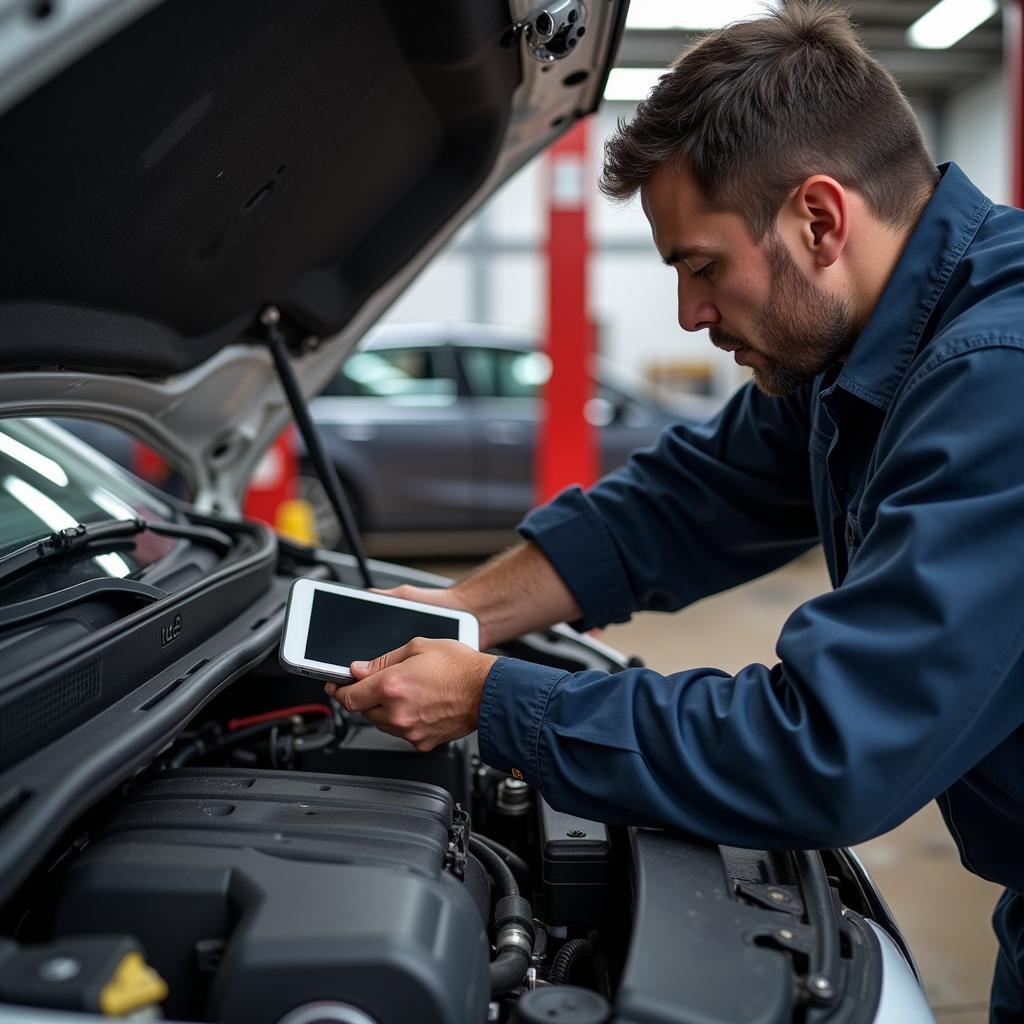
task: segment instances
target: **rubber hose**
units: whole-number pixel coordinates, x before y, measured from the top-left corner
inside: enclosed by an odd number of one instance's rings
[[[268,733],[274,728],[280,725],[284,720],[274,720],[256,724],[228,733],[221,733],[206,739],[201,735],[184,746],[170,761],[169,767],[173,769],[185,767],[194,758],[207,754],[219,753],[252,738]]]
[[[525,951],[517,948],[508,948],[500,952],[490,964],[490,985],[492,998],[504,995],[522,982],[529,967],[530,960]]]
[[[495,941],[499,946],[496,958],[489,964],[491,995],[497,997],[505,994],[522,982],[530,963],[530,951],[514,945],[501,946],[502,929],[512,924],[529,935],[529,942],[533,941],[532,913],[528,902],[520,896],[515,877],[500,855],[476,835],[470,837],[470,849],[492,877],[499,895],[495,908]]]
[[[572,967],[581,959],[591,957],[593,953],[591,943],[584,939],[575,939],[567,942],[560,948],[553,961],[548,978],[549,984],[566,984]]]
[[[505,862],[520,881],[528,881],[531,873],[530,867],[524,859],[507,847],[488,836],[476,833],[475,837],[495,852]]]
[[[180,749],[171,759],[169,763],[169,769],[178,769],[186,766],[189,761],[205,752],[206,748],[202,745],[195,741],[191,741]]]
[[[501,896],[519,896],[519,891],[518,885],[512,872],[498,853],[485,843],[476,835],[471,835],[470,840],[470,848],[474,854],[479,859],[491,876]]]

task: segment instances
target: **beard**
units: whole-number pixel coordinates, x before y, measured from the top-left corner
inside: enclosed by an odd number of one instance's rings
[[[747,347],[757,354],[764,366],[752,366],[755,382],[762,392],[773,397],[781,397],[792,393],[845,356],[852,347],[858,333],[850,305],[838,296],[815,288],[801,273],[781,239],[773,229],[762,244],[771,275],[770,297],[766,308],[758,317],[759,347],[753,348],[743,339],[712,329],[709,333],[713,343]]]

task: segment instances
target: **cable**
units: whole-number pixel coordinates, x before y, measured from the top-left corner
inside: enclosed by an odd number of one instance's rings
[[[324,704],[305,704],[228,720],[226,728],[230,733],[239,729],[297,715],[311,714],[316,713],[331,719],[332,715],[330,708]]]
[[[566,984],[572,968],[578,961],[592,957],[593,953],[593,948],[590,942],[584,939],[573,939],[563,944],[554,958],[548,977],[549,984]]]

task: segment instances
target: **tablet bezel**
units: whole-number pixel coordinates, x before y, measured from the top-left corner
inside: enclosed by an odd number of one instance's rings
[[[305,653],[314,597],[317,591],[323,591],[362,601],[396,607],[455,620],[458,624],[458,641],[475,650],[479,650],[479,622],[471,612],[369,592],[340,584],[328,583],[307,579],[298,579],[290,588],[279,655],[283,667],[295,673],[333,680],[353,681],[348,667],[306,658]]]

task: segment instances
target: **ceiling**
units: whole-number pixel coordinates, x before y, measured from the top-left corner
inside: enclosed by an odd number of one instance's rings
[[[868,48],[895,76],[908,97],[917,100],[942,100],[984,77],[1001,64],[1003,59],[1002,16],[999,12],[946,51],[913,48],[906,41],[906,28],[934,4],[934,0],[845,0],[844,6],[848,8]],[[626,30],[616,64],[627,67],[664,67],[702,33],[677,30]]]

